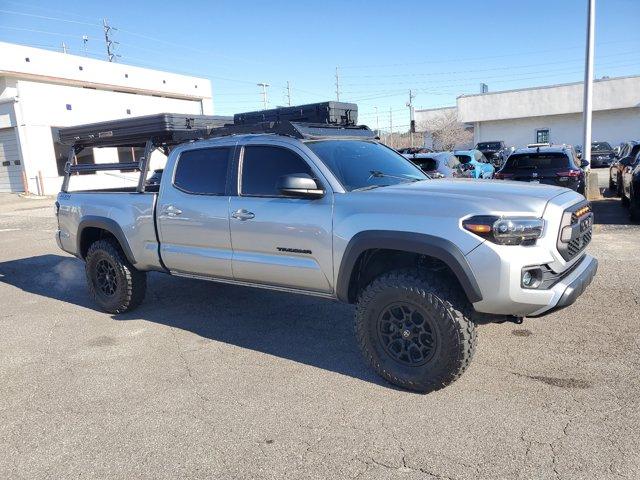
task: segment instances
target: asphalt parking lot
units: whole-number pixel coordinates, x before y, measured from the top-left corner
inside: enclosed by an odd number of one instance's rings
[[[640,226],[629,225],[616,198],[596,202],[596,231],[590,250],[600,261],[599,273],[585,294],[571,308],[521,324],[481,325],[477,354],[469,370],[449,388],[425,396],[398,390],[380,380],[362,361],[353,335],[352,307],[312,298],[151,274],[146,302],[133,313],[112,316],[96,310],[86,291],[82,262],[59,251],[55,245],[52,200],[25,199],[0,194],[0,478],[321,478],[640,478],[640,329],[640,288]]]

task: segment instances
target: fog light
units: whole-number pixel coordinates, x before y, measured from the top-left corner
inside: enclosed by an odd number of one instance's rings
[[[540,267],[528,267],[527,269],[523,269],[521,279],[521,287],[529,289],[535,289],[539,287],[541,283],[542,279],[542,271]]]
[[[526,271],[523,276],[522,278],[522,282],[523,286],[530,287],[533,283],[535,280],[530,271]]]

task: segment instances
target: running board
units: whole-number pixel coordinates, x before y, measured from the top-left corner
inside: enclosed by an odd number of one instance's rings
[[[287,293],[300,294],[322,298],[333,300],[338,300],[336,296],[332,293],[319,292],[292,288],[290,287],[277,286],[241,281],[216,277],[186,273],[171,270],[169,274],[180,277],[226,284],[249,287],[278,291]]]

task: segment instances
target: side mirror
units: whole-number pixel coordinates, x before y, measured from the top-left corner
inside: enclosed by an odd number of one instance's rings
[[[581,160],[580,164],[581,168],[585,168],[589,166],[589,162],[588,161],[583,159],[584,160]]]
[[[315,180],[312,177],[305,173],[298,173],[282,176],[279,180],[277,186],[278,190],[284,195],[292,197],[315,199],[324,196],[325,191],[319,187]]]

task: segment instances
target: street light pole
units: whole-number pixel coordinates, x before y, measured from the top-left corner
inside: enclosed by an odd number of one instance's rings
[[[583,107],[584,138],[583,139],[583,159],[589,162],[588,171],[591,167],[592,108],[593,88],[594,47],[595,31],[595,0],[587,0],[588,4],[587,31],[585,61],[584,96]]]

